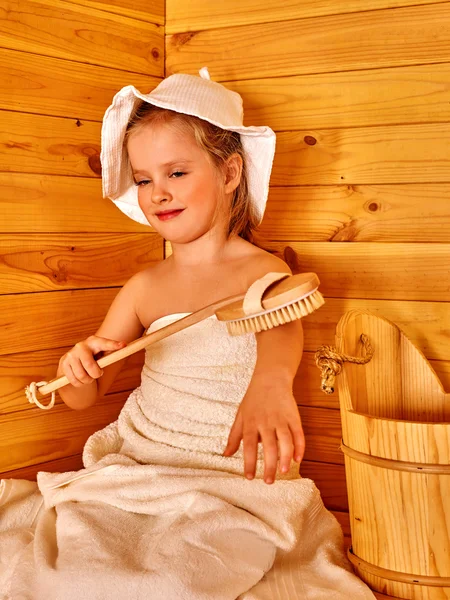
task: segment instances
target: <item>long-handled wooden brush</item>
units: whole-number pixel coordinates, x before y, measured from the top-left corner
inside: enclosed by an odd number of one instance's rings
[[[253,283],[245,294],[231,296],[211,304],[156,331],[145,335],[132,342],[125,347],[99,359],[97,364],[103,368],[127,357],[158,341],[195,324],[215,314],[217,319],[226,323],[228,331],[231,335],[239,335],[247,333],[257,333],[307,316],[324,304],[324,299],[318,289],[320,281],[315,273],[304,273],[293,275],[285,273],[269,273]],[[69,384],[67,377],[63,376],[48,382],[32,382],[25,390],[28,400],[43,409],[50,409],[54,404],[56,390]],[[49,405],[42,405],[36,395],[36,390],[42,395],[53,394]]]

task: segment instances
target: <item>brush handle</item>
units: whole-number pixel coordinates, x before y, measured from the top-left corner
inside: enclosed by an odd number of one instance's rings
[[[133,341],[125,347],[99,359],[96,363],[102,368],[108,366],[131,355],[156,342],[193,325],[213,315],[219,309],[231,302],[242,300],[246,294],[242,294],[228,297],[209,305],[182,318],[154,332],[145,335]],[[65,375],[52,380],[45,385],[38,388],[39,394],[46,395],[71,383]]]

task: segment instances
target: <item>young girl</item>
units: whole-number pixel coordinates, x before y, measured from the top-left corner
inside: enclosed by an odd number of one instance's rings
[[[83,450],[84,470],[72,473],[38,473],[38,485],[24,493],[16,481],[4,480],[0,504],[6,515],[3,538],[7,541],[0,562],[11,564],[0,575],[7,598],[121,599],[260,600],[374,598],[368,589],[354,576],[342,553],[342,535],[336,521],[325,509],[313,481],[301,479],[298,472],[304,449],[304,436],[291,385],[302,355],[302,329],[300,320],[262,333],[232,337],[214,316],[148,347],[140,386],[130,394],[117,421],[90,437]],[[269,127],[243,127],[242,97],[210,79],[206,67],[197,75],[171,75],[145,96],[129,85],[120,91],[105,114],[102,131],[103,192],[130,217],[153,228],[173,246],[170,257],[134,275],[120,291],[96,334],[77,344],[60,359],[58,375],[66,375],[72,384],[60,390],[64,402],[73,409],[86,409],[107,392],[125,361],[116,363],[101,371],[94,358],[99,352],[110,353],[146,332],[159,328],[224,297],[242,293],[267,272],[290,272],[286,263],[253,244],[253,232],[263,217],[275,145],[275,135]],[[11,542],[11,531],[19,530],[17,514],[22,513],[22,537]],[[24,528],[32,533],[32,540],[23,537]]]

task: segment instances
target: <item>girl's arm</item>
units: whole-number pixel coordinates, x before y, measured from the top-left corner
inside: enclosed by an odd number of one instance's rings
[[[94,357],[99,352],[106,354],[125,346],[129,342],[141,336],[143,332],[143,328],[136,311],[136,303],[142,288],[142,276],[138,273],[129,280],[121,289],[112,303],[104,320],[96,334],[77,344],[59,360],[57,376],[66,375],[72,383],[58,390],[60,395],[65,404],[76,410],[88,408],[96,402],[97,398],[103,396],[111,386],[127,359],[124,359],[104,368],[103,375]]]
[[[292,391],[294,378],[299,366],[303,349],[303,328],[300,320],[256,334],[257,346],[257,361],[252,379],[238,410],[235,421],[231,429],[224,455],[231,456],[237,451],[242,439],[244,447],[244,472],[247,478],[251,479],[255,476],[258,442],[262,441],[264,454],[264,478],[267,483],[273,483],[276,476],[278,457],[280,461],[280,472],[289,471],[292,459],[300,463],[303,457],[305,447],[304,436],[299,411]]]
[[[303,330],[301,319],[293,322],[256,334],[257,350],[257,359],[254,372],[246,393],[240,405],[230,432],[224,455],[231,456],[238,450],[242,439],[244,451],[244,473],[250,479],[254,478],[256,466],[258,443],[262,441],[264,454],[264,478],[267,483],[271,483],[275,480],[278,458],[281,472],[289,471],[292,459],[300,463],[304,455],[305,444],[300,415],[293,393],[293,381],[299,366],[303,351]],[[271,271],[291,273],[289,266],[282,260],[272,255],[268,254],[258,261],[257,266],[249,265],[248,269],[254,280]]]

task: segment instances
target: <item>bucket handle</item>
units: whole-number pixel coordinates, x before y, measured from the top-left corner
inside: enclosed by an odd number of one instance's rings
[[[367,335],[362,332],[360,339],[363,345],[364,355],[361,357],[354,357],[340,352],[333,346],[322,345],[315,353],[315,361],[316,365],[321,371],[321,388],[324,393],[330,394],[334,392],[335,377],[342,371],[342,366],[344,362],[360,364],[366,364],[373,358],[374,351]]]

